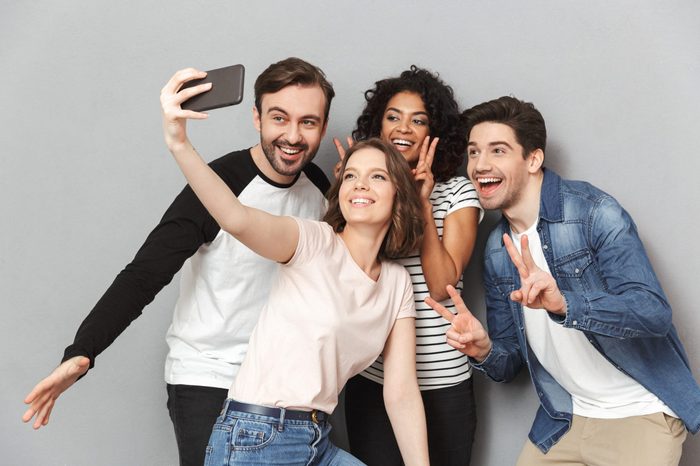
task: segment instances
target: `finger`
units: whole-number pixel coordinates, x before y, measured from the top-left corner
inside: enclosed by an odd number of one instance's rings
[[[454,315],[442,305],[430,297],[427,297],[424,302],[444,318],[449,322],[452,322],[454,318]]]
[[[39,410],[32,428],[38,429],[43,425],[45,425],[45,421],[53,406],[53,400],[51,400]]]
[[[539,282],[534,283],[530,289],[528,295],[528,303],[532,303],[536,301],[546,286],[542,281],[537,281]]]
[[[33,407],[29,407],[25,412],[22,417],[22,421],[26,423],[30,421],[34,416],[36,412],[34,408]]]
[[[185,82],[195,79],[205,78],[207,73],[193,68],[186,68],[176,72],[170,79],[163,88],[161,92],[167,92],[173,94],[177,93]]]
[[[452,347],[456,349],[461,350],[465,348],[467,346],[466,345],[456,340],[447,338],[446,343]]]
[[[351,136],[347,136],[346,140],[349,148],[353,147],[354,143],[354,142]]]
[[[512,292],[511,291],[510,298],[512,301],[517,302],[523,304],[523,296],[521,290],[517,290]]]
[[[339,161],[340,159],[341,163],[345,156],[346,151],[342,145],[341,141],[338,138],[334,137],[333,140],[335,146],[337,150],[339,157]]]
[[[523,261],[528,269],[529,270],[534,270],[537,266],[532,256],[531,252],[529,248],[529,239],[527,235],[523,235],[521,239],[521,250]]]
[[[520,254],[507,233],[503,233],[503,241],[507,251],[512,261],[522,278],[527,278],[529,275],[528,269],[525,265]]]
[[[183,89],[179,91],[174,95],[172,99],[172,103],[179,106],[185,101],[195,96],[211,90],[212,86],[212,83],[199,84],[199,85]]]
[[[467,307],[458,291],[451,285],[447,285],[446,289],[456,308],[458,314],[467,314],[472,315]]]
[[[437,145],[439,141],[439,137],[434,137],[431,143],[425,159],[425,163],[428,168],[431,169],[433,162]]]

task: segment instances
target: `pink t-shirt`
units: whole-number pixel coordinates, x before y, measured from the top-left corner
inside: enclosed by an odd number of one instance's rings
[[[265,306],[250,340],[246,356],[229,393],[229,397],[245,403],[305,410],[315,409],[329,413],[334,410],[340,392],[348,379],[368,367],[381,353],[395,321],[400,318],[412,318],[416,315],[410,278],[404,267],[390,261],[383,261],[379,279],[375,282],[355,263],[342,240],[327,223],[295,219],[300,227],[299,241],[295,254],[288,263],[281,265]]]

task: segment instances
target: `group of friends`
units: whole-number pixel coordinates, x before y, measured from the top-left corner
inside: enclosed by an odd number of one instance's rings
[[[205,164],[188,138],[185,122],[207,118],[207,114],[181,109],[182,102],[209,89],[209,84],[183,88],[183,84],[206,75],[192,68],[178,71],[160,91],[165,142],[188,182],[137,252],[81,324],[59,367],[30,391],[23,420],[38,428],[47,424],[57,398],[93,367],[96,359],[180,271],[179,295],[166,339],[169,347],[165,368],[169,413],[173,424],[181,465],[270,464],[329,465],[469,465],[476,424],[472,375],[476,370],[499,382],[508,382],[526,365],[540,405],[517,465],[673,465],[679,462],[686,433],[700,430],[700,391],[672,322],[670,305],[654,273],[632,219],[614,198],[586,182],[566,180],[544,167],[546,139],[545,120],[533,104],[511,97],[497,98],[461,112],[452,90],[436,73],[413,66],[397,76],[379,80],[365,94],[366,104],[348,141],[334,140],[340,158],[332,183],[312,161],[325,134],[334,90],[321,69],[302,59],[289,58],[271,65],[256,79],[253,121],[261,142]],[[483,279],[488,329],[469,312],[461,297],[463,271],[471,258],[483,209],[500,210],[502,219],[488,237],[484,253]],[[331,443],[329,418],[343,389],[350,454]],[[459,173],[466,153],[467,176]]]

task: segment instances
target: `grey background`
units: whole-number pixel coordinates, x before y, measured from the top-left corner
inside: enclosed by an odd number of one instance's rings
[[[241,106],[214,111],[208,121],[191,124],[191,139],[208,160],[258,141],[251,122],[252,81],[269,63],[294,54],[323,67],[337,90],[326,139],[316,160],[328,174],[336,158],[329,136],[348,135],[363,104],[362,92],[376,80],[394,74],[414,63],[440,72],[465,107],[509,93],[536,103],[547,121],[550,136],[546,164],[568,177],[588,180],[616,196],[633,216],[674,309],[674,320],[688,352],[695,375],[700,376],[700,318],[697,311],[698,248],[692,242],[698,229],[698,139],[700,92],[700,4],[690,1],[447,1],[441,2],[213,1],[123,2],[89,1],[3,1],[0,7],[0,139],[1,233],[0,274],[2,321],[0,328],[0,463],[18,465],[176,465],[176,447],[166,408],[163,380],[164,338],[178,285],[168,286],[133,325],[97,361],[97,367],[60,399],[48,427],[36,432],[20,422],[25,394],[57,364],[78,325],[118,272],[128,262],[184,182],[162,142],[158,94],[173,71],[189,65],[209,69],[241,62],[247,67],[246,98]],[[498,385],[476,375],[479,422],[473,465],[512,465],[525,439],[537,404],[525,372],[512,384]],[[495,220],[492,214],[482,226],[480,243],[467,273],[467,300],[478,316],[484,313],[479,270],[484,230]],[[700,438],[688,437],[682,465],[698,464]]]

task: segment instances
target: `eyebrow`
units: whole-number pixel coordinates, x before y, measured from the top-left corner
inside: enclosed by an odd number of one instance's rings
[[[487,145],[491,147],[499,145],[504,145],[511,149],[513,149],[513,148],[508,142],[504,141],[495,141],[487,143],[489,144]],[[475,146],[479,145],[477,143],[473,141],[469,141],[467,146]]]
[[[301,120],[313,120],[321,123],[322,119],[319,115],[317,115],[311,114],[309,115],[305,115],[299,118]],[[287,116],[289,115],[287,111],[280,107],[272,107],[267,110],[268,114],[276,111],[282,113]]]
[[[403,114],[404,113],[408,113],[394,107],[390,107],[386,108],[385,113],[389,111],[392,111]],[[416,111],[418,112],[413,112],[412,115],[424,115],[427,117],[429,117],[428,113],[424,111]]]
[[[380,167],[372,167],[367,170],[369,172],[374,172],[379,171],[389,175],[389,171],[385,169]],[[346,166],[344,172],[350,171],[354,171],[357,172],[358,170],[354,167],[350,167]]]

